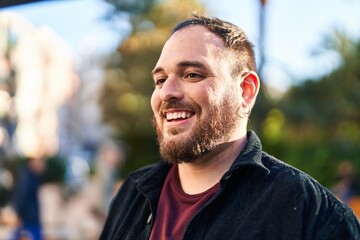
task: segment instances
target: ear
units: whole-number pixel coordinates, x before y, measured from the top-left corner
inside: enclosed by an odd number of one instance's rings
[[[253,71],[249,71],[251,72],[247,72],[243,77],[242,75],[243,81],[241,82],[242,94],[243,102],[250,107],[252,107],[254,105],[257,95],[259,91],[260,85],[260,81],[258,75]]]

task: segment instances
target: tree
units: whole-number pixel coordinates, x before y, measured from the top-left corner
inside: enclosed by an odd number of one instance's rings
[[[273,154],[280,155],[282,159],[287,159],[289,163],[293,164],[313,176],[327,186],[331,186],[336,179],[335,171],[340,162],[344,160],[350,160],[358,170],[360,166],[359,158],[360,154],[360,71],[359,67],[360,61],[360,42],[347,39],[338,32],[331,39],[324,42],[331,43],[326,50],[336,51],[341,58],[341,62],[337,69],[325,76],[319,79],[309,79],[304,81],[300,84],[291,88],[280,102],[277,116],[282,122],[282,129],[280,139],[275,148],[277,152]]]

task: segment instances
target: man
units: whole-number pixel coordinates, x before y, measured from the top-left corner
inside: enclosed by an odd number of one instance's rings
[[[154,125],[157,132],[160,151],[163,161],[131,173],[114,199],[100,239],[104,240],[117,239],[243,239],[247,240],[272,239],[360,239],[360,227],[351,210],[339,201],[326,189],[306,174],[262,152],[260,141],[254,132],[247,130],[248,118],[259,90],[260,83],[257,75],[252,45],[241,30],[233,24],[224,21],[195,14],[193,18],[180,23],[174,28],[173,33],[164,46],[159,59],[152,73],[155,87],[151,100],[151,106],[154,113]]]

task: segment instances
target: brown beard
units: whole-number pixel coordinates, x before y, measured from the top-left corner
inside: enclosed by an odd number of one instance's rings
[[[205,118],[195,126],[191,135],[186,138],[177,141],[171,140],[164,140],[163,134],[159,126],[156,122],[155,117],[153,120],[153,124],[157,134],[157,138],[160,149],[160,154],[165,161],[173,164],[176,163],[192,163],[206,154],[211,151],[220,144],[228,141],[231,133],[238,122],[238,118],[236,112],[238,108],[235,104],[235,96],[233,92],[225,95],[224,99],[219,103],[210,107],[209,112],[209,116]],[[192,105],[187,107],[189,109],[202,109],[197,104],[193,103]],[[174,103],[171,107],[178,105],[184,108],[184,104]],[[175,130],[171,134],[178,134]]]

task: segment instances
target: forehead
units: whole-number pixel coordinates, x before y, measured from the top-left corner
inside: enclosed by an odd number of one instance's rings
[[[178,63],[176,62],[187,60],[194,60],[202,62],[206,59],[208,61],[212,59],[218,59],[219,55],[222,53],[225,48],[223,40],[215,34],[211,32],[203,26],[199,25],[195,25],[189,26],[179,30],[172,35],[165,44],[159,59],[157,66],[165,64]]]
[[[177,31],[169,38],[168,43],[174,41],[181,41],[181,42],[185,41],[189,42],[193,44],[200,43],[201,45],[206,44],[212,45],[216,46],[220,48],[224,48],[224,43],[222,39],[214,33],[210,31],[205,27],[201,25],[192,25],[185,27]],[[190,40],[199,40],[194,42]]]

